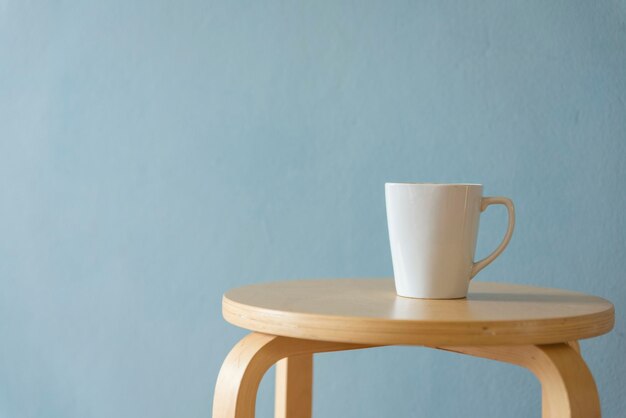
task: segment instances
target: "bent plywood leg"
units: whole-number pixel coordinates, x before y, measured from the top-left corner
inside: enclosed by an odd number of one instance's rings
[[[311,418],[312,402],[313,362],[313,354],[306,354],[304,355],[287,357],[279,361],[276,365],[275,415],[275,418]]]
[[[574,340],[575,341],[570,341],[566,343],[571,346],[579,355],[582,355],[581,351],[580,344],[578,341]]]
[[[236,344],[226,358],[220,370],[216,385],[213,404],[213,418],[254,418],[257,389],[262,377],[269,368],[280,359],[305,355],[320,352],[348,350],[367,347],[362,345],[305,340],[255,333],[251,333]],[[287,378],[292,378],[288,373]]]
[[[531,370],[541,382],[542,390],[542,418],[597,418],[601,417],[599,400],[596,386],[592,375],[579,353],[577,344],[561,343],[559,344],[518,346],[476,347],[442,347],[441,349],[515,364]]]

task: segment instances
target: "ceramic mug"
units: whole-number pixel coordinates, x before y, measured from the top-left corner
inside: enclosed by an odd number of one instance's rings
[[[505,197],[482,197],[483,186],[478,184],[385,183],[385,190],[387,217],[396,290],[397,294],[404,297],[438,299],[466,298],[470,280],[481,270],[499,256],[509,243],[514,229],[515,217],[513,201]],[[504,204],[508,211],[508,228],[503,240],[491,254],[478,262],[474,262],[474,256],[479,224],[480,214],[489,206],[494,204]]]

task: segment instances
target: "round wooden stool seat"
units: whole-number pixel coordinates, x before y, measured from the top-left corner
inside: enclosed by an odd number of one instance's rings
[[[614,308],[610,302],[601,298],[570,291],[509,284],[472,281],[467,299],[443,300],[413,299],[397,296],[392,279],[334,279],[330,280],[299,280],[250,285],[228,291],[223,298],[223,316],[232,324],[251,330],[269,334],[314,340],[381,345],[473,345],[542,344],[579,340],[604,334],[612,329],[614,320]]]

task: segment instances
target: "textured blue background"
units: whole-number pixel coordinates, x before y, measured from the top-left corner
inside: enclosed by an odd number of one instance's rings
[[[209,417],[213,387],[223,357],[244,333],[220,319],[220,296],[228,287],[283,278],[391,275],[383,192],[384,181],[461,181],[485,183],[485,193],[507,195],[517,203],[518,225],[508,250],[478,278],[566,288],[608,297],[617,304],[617,326],[612,333],[581,345],[597,380],[606,417],[620,417],[625,409],[626,195],[626,9],[625,1],[337,2],[144,1],[34,2],[3,0],[0,9],[0,417]],[[418,348],[388,348],[318,356],[316,363],[316,417],[539,417],[540,387],[528,372],[511,366]],[[507,220],[501,207],[483,216],[477,256],[486,255],[500,240]],[[258,404],[259,416],[271,416],[273,390],[270,372],[262,385]]]

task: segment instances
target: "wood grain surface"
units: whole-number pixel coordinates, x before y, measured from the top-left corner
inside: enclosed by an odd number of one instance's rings
[[[396,296],[393,279],[325,279],[321,280],[296,280],[252,285],[230,290],[223,296],[223,316],[229,323],[254,331],[275,335],[314,340],[377,345],[424,345],[428,346],[545,344],[574,341],[604,334],[612,329],[614,322],[614,308],[610,302],[602,298],[570,291],[509,284],[472,281],[468,297],[464,299],[444,300],[413,299]]]

